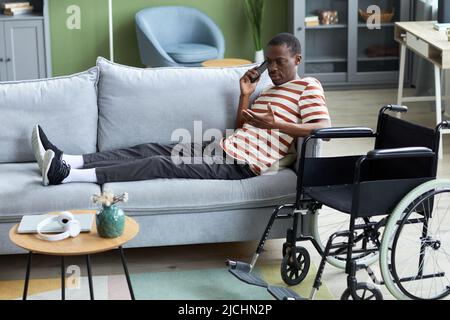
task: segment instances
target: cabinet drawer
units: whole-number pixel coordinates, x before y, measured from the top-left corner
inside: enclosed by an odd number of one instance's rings
[[[428,57],[429,55],[429,47],[428,43],[424,41],[412,34],[408,32],[406,34],[406,44],[412,49],[413,49],[423,56]]]

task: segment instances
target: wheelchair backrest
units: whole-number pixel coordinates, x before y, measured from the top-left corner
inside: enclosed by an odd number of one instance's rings
[[[437,143],[438,135],[435,130],[431,129],[400,119],[391,116],[387,114],[382,114],[379,119],[378,132],[375,143],[375,149],[385,149],[411,147],[427,147],[434,151],[437,158],[439,144]],[[436,175],[437,163],[436,158],[430,158],[426,159],[420,158],[413,158],[409,159],[401,159],[378,161],[369,161],[366,169],[363,174],[364,180],[410,179],[415,178],[432,177]]]

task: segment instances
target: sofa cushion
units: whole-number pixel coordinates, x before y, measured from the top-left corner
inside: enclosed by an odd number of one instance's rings
[[[139,212],[146,214],[208,212],[248,208],[266,207],[285,203],[295,198],[297,176],[291,169],[284,169],[275,174],[270,174],[242,180],[198,180],[176,179],[161,179],[137,182],[115,183],[108,183],[103,186],[103,190],[110,190],[116,193],[129,192],[129,202],[120,205],[125,209],[134,213]]]
[[[67,153],[76,154],[95,152],[97,143],[97,127],[98,119],[97,96],[98,68],[93,68],[85,72],[70,76],[56,78],[14,82],[0,82],[0,163],[11,162],[28,162],[35,161],[31,147],[31,133],[34,125],[40,124],[54,143]]]
[[[177,44],[169,45],[165,47],[165,51],[178,63],[199,63],[207,60],[214,59],[218,58],[218,51],[215,47],[203,44],[191,43],[179,43]]]
[[[77,183],[46,187],[42,186],[42,178],[36,163],[18,163],[14,164],[0,164],[0,222],[10,221],[15,221],[24,214],[32,214],[45,213],[57,210],[88,209],[96,207],[91,203],[91,195],[100,193],[100,188],[97,184]]]
[[[236,115],[240,94],[239,79],[253,65],[228,68],[166,68],[144,69],[128,67],[112,63],[103,58],[99,58],[96,64],[100,67],[99,96],[99,128],[98,143],[100,151],[104,151],[151,142],[163,143],[176,142],[180,141],[180,132],[186,132],[194,137],[194,122],[198,120],[196,134],[201,136],[209,129],[216,129],[223,134],[226,129],[231,129],[235,127]],[[266,72],[261,80],[255,93],[253,99],[265,88],[271,85],[271,80]]]

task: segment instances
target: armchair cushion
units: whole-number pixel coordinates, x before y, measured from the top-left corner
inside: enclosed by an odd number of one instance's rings
[[[223,34],[215,22],[204,13],[194,8],[179,6],[164,6],[143,9],[135,15],[138,41],[140,51],[141,61],[145,66],[158,67],[181,66],[196,66],[200,62],[211,59],[223,59],[225,50],[225,42]],[[177,48],[177,44],[185,45],[186,44],[203,45],[215,48],[216,55],[209,49],[189,46],[189,48],[181,50]],[[195,51],[200,51],[200,57],[193,57]],[[175,45],[175,52],[169,47]],[[172,54],[166,51],[167,50],[172,51]]]
[[[218,58],[218,52],[217,48],[209,45],[194,43],[179,43],[175,44],[169,45],[164,48],[169,55],[178,63],[199,63],[207,60],[214,59]]]

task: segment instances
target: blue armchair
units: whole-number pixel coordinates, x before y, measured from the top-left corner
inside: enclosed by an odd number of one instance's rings
[[[149,8],[138,12],[135,17],[136,23],[138,42],[140,51],[141,61],[145,66],[154,67],[181,66],[199,66],[202,62],[212,59],[221,59],[224,57],[225,43],[223,35],[221,31],[218,27],[207,15],[196,9],[179,6],[164,6],[162,7]]]

